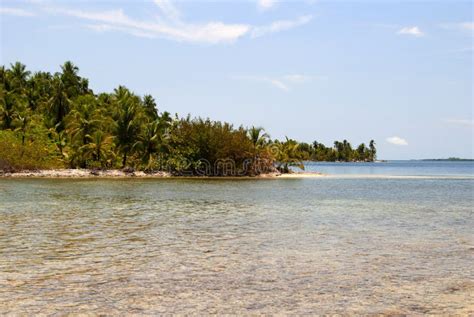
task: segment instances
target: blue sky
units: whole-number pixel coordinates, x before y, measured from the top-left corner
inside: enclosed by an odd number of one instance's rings
[[[35,71],[39,70],[58,71],[63,61],[70,60],[79,66],[81,75],[90,79],[90,85],[96,92],[111,91],[121,83],[141,95],[150,93],[157,99],[160,109],[183,115],[190,114],[251,126],[263,126],[274,139],[288,137],[308,142],[316,140],[330,145],[335,140],[347,139],[354,144],[375,139],[382,159],[403,159],[457,156],[473,158],[473,7],[471,2],[449,1],[294,1],[278,2],[271,0],[247,1],[51,1],[43,0],[15,1],[2,0],[0,10],[1,39],[0,61],[4,66],[19,60]]]

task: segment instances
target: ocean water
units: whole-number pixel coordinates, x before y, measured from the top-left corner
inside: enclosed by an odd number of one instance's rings
[[[352,314],[455,314],[466,315],[474,313],[474,216],[474,179],[467,177],[385,178],[350,178],[210,180],[188,179],[65,180],[55,179],[0,179],[0,314],[63,314],[72,313],[111,314],[208,313],[249,314],[272,313],[305,314],[345,313]],[[380,166],[375,174],[384,174]],[[451,172],[459,167],[446,167]]]
[[[349,163],[343,162],[339,163],[331,162],[306,162],[305,167],[305,171],[318,172],[331,175],[379,175],[402,176],[460,176],[465,177],[467,176],[474,177],[474,161],[460,161],[456,162],[450,161],[432,161],[400,160],[398,161],[391,161],[371,163]]]

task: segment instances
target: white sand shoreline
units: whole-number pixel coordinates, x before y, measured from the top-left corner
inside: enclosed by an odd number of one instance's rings
[[[53,169],[51,170],[23,171],[11,173],[6,173],[0,174],[0,177],[5,178],[130,178],[134,177],[153,178],[160,178],[171,177],[171,174],[166,172],[145,173],[141,171],[129,172],[125,172],[121,170],[103,170],[75,169]]]
[[[0,178],[72,178],[70,179],[78,178],[181,178],[214,179],[225,179],[229,178],[236,179],[263,179],[286,178],[311,178],[324,176],[320,173],[301,173],[283,174],[275,173],[263,174],[256,176],[185,176],[187,175],[180,176],[172,175],[171,173],[162,171],[151,173],[146,173],[142,171],[127,172],[120,170],[100,170],[78,169],[54,169],[50,170],[41,170],[27,171],[29,170],[11,173],[0,173]]]
[[[467,175],[465,176],[461,175],[443,176],[415,175],[411,176],[407,175],[360,174],[326,174],[315,172],[298,172],[287,174],[272,173],[255,176],[177,176],[167,172],[162,172],[146,173],[142,171],[128,172],[120,170],[105,170],[73,169],[53,169],[49,170],[23,171],[12,173],[0,173],[0,178],[50,178],[73,179],[102,179],[113,178],[117,179],[138,178],[161,179],[180,179],[184,178],[189,179],[313,179],[317,178],[322,179],[474,179],[474,176]]]

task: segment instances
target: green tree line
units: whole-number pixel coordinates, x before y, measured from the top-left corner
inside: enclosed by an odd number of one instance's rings
[[[321,143],[314,141],[313,144],[301,143],[299,144],[300,150],[304,152],[304,157],[302,159],[314,161],[326,161],[333,162],[337,161],[342,162],[373,162],[376,158],[376,153],[375,140],[370,140],[368,147],[364,142],[354,148],[352,147],[351,143],[346,140],[341,141],[335,141],[333,147],[328,147]]]
[[[271,140],[262,128],[256,127],[246,128],[208,119],[172,116],[168,111],[158,111],[156,100],[150,95],[138,96],[124,86],[119,86],[111,93],[94,93],[90,87],[87,79],[80,76],[78,67],[69,61],[63,64],[60,71],[53,74],[45,72],[30,73],[20,61],[0,69],[0,170],[10,170],[62,168],[114,169],[125,168],[152,171],[166,170],[177,174],[182,173],[214,175],[227,175],[226,164],[232,162],[233,173],[240,175],[254,175],[279,170],[287,173],[292,165],[302,167],[303,160],[348,161],[371,161],[375,159],[375,144],[372,140],[368,148],[362,144],[354,150],[347,141],[337,142],[330,148],[316,142],[312,144],[302,143],[289,139],[283,141]]]

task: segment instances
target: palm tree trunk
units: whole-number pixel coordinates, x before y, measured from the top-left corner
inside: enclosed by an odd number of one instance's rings
[[[127,152],[124,152],[122,163],[122,168],[125,168],[127,159]]]

